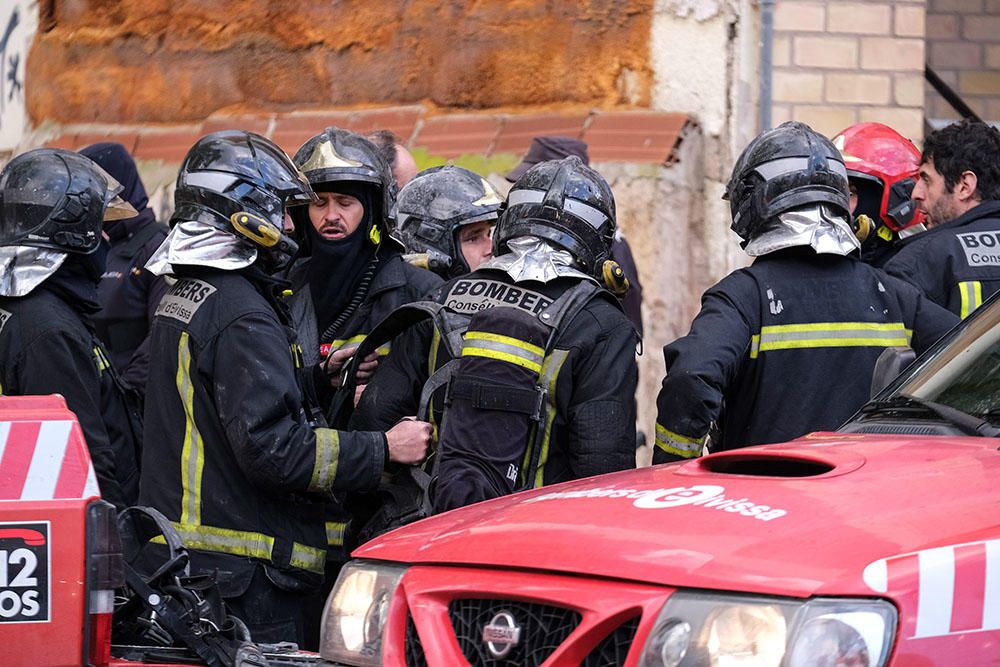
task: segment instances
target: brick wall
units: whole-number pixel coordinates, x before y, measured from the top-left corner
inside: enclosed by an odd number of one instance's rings
[[[923,79],[925,12],[926,0],[845,1],[841,0],[777,0],[775,14],[775,33],[773,45],[773,124],[793,119],[808,123],[821,132],[831,135],[856,122],[879,121],[892,126],[911,139],[918,140],[923,136],[924,96]]]
[[[927,31],[928,64],[982,117],[989,120],[1000,120],[1000,22],[1000,0],[927,0]],[[954,119],[959,115],[928,85],[926,103],[928,117]]]

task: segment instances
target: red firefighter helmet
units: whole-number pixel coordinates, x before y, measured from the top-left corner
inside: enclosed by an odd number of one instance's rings
[[[865,183],[877,184],[880,196],[877,213],[879,219],[893,231],[899,231],[923,222],[925,217],[912,199],[912,192],[918,176],[921,154],[917,147],[909,140],[890,127],[876,122],[866,122],[849,126],[834,137],[833,142],[842,154],[850,179],[857,179],[859,198],[858,212],[871,214],[877,211],[862,211],[863,191]]]

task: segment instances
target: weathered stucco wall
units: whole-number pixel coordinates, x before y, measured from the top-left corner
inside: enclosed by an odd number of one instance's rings
[[[200,119],[220,110],[301,108],[307,105],[353,105],[424,102],[442,107],[487,108],[539,105],[649,105],[652,76],[649,58],[653,0],[551,2],[543,0],[353,0],[326,2],[293,0],[41,0],[42,24],[29,58],[28,77],[46,83],[29,91],[28,108],[35,122],[171,122]]]

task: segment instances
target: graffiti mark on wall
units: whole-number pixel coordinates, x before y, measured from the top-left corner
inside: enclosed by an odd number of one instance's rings
[[[21,71],[21,64],[24,60],[17,46],[24,46],[12,41],[12,37],[21,20],[20,13],[20,7],[15,5],[9,15],[3,19],[3,31],[0,35],[0,128],[3,124],[5,113],[8,107],[15,103],[19,105],[23,102],[23,75]]]

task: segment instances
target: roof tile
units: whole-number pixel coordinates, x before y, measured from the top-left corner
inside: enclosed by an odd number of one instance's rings
[[[589,114],[564,115],[548,114],[529,114],[527,115],[507,115],[503,117],[503,124],[497,138],[493,149],[493,153],[515,153],[522,154],[526,152],[533,138],[537,136],[567,136],[579,139],[582,134],[585,122]]]
[[[140,133],[133,154],[136,159],[149,160],[161,160],[167,163],[180,163],[197,140],[205,135],[198,129],[188,127],[184,129],[152,130]]]
[[[498,116],[480,114],[478,115],[445,115],[429,118],[417,132],[411,143],[415,146],[427,149],[430,153],[450,158],[466,154],[488,154],[500,129],[501,121]]]
[[[668,162],[677,146],[681,131],[690,118],[686,114],[632,111],[628,112],[599,112],[594,115],[582,138],[587,142],[591,159],[597,161],[641,162],[662,164]]]

